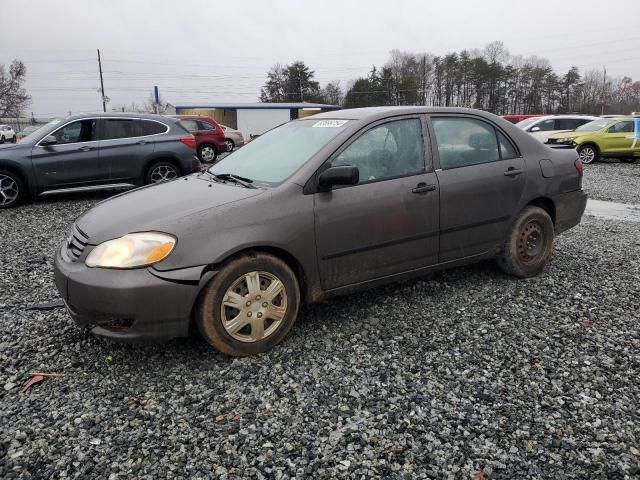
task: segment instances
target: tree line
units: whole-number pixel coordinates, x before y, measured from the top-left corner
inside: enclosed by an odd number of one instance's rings
[[[267,74],[267,80],[261,91],[260,99],[264,102],[314,102],[340,105],[346,108],[397,105],[422,105],[478,108],[498,114],[559,113],[627,113],[640,110],[640,81],[633,81],[630,77],[612,78],[600,70],[588,70],[582,74],[577,67],[572,67],[564,74],[556,73],[547,59],[536,57],[511,56],[503,43],[498,41],[488,44],[484,49],[464,50],[441,56],[424,53],[417,54],[392,50],[388,61],[380,66],[373,66],[367,75],[349,82],[344,91],[337,80],[322,87],[314,79],[314,72],[300,60],[288,65],[274,65]]]

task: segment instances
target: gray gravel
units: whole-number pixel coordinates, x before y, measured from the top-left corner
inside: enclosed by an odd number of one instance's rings
[[[489,262],[306,307],[288,339],[272,352],[257,357],[232,360],[213,351],[198,337],[157,345],[121,345],[87,335],[77,328],[63,310],[25,311],[34,302],[56,299],[50,259],[73,219],[101,197],[69,197],[0,213],[0,478],[457,478],[468,479],[483,467],[487,479],[628,479],[640,477],[640,281],[640,232],[636,224],[588,219],[558,240],[556,253],[546,272],[538,278],[518,281],[504,276]],[[49,378],[24,395],[17,391],[33,370],[65,373],[63,378]],[[48,259],[44,265],[26,263],[25,258],[43,253]]]
[[[633,164],[620,163],[615,160],[606,160],[584,166],[584,172],[583,187],[587,192],[590,198],[601,200],[611,201],[630,204],[640,204],[640,160]]]

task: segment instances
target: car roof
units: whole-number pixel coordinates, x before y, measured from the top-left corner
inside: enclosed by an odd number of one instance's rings
[[[536,117],[537,120],[553,119],[558,118],[580,118],[595,119],[601,118],[596,116],[583,114],[558,114],[556,115],[548,115]]]
[[[431,114],[453,114],[457,113],[481,116],[488,118],[496,118],[495,114],[475,109],[451,107],[400,106],[389,106],[387,107],[369,107],[338,110],[316,114],[310,117],[305,117],[299,120],[314,119],[334,119],[357,120],[365,120],[369,121],[390,116],[414,114],[424,113]]]
[[[90,117],[101,118],[126,118],[145,119],[161,121],[166,121],[169,117],[165,115],[154,114],[144,113],[122,112],[87,112],[85,113],[76,114],[63,119],[66,121]]]

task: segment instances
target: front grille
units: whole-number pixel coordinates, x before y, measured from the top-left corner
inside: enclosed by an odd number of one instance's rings
[[[63,248],[63,253],[68,261],[73,262],[77,261],[79,259],[87,245],[89,239],[87,235],[75,225],[74,225],[71,232],[65,241]]]

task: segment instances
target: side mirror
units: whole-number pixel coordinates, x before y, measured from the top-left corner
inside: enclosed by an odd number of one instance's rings
[[[40,142],[41,147],[42,146],[48,146],[52,145],[57,144],[57,140],[55,136],[51,135],[47,135],[47,136],[43,138]]]
[[[357,167],[346,165],[348,166],[336,166],[328,168],[321,173],[318,179],[319,186],[326,189],[329,189],[334,186],[341,185],[353,185],[358,183],[359,179],[359,171]]]
[[[532,132],[536,132],[540,131],[540,127],[535,126],[533,127],[528,131]]]

